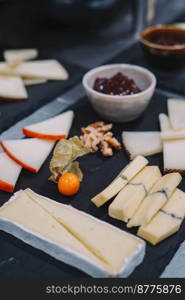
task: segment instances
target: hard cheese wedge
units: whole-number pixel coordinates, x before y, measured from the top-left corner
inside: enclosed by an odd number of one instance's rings
[[[168,201],[147,225],[141,226],[138,231],[138,235],[146,240],[152,244],[155,245],[173,234],[178,231],[183,220],[185,216],[185,193],[178,189],[177,188],[171,197]]]
[[[185,128],[185,100],[183,99],[169,99],[168,102],[168,112],[171,124],[172,124],[173,129],[180,129]]]
[[[13,192],[15,185],[17,181],[22,168],[22,167],[15,162],[11,159],[3,152],[1,153],[0,154],[0,190],[2,190],[8,192]]]
[[[99,207],[101,206],[113,197],[118,194],[123,187],[138,173],[148,164],[148,162],[144,157],[140,156],[138,156],[125,167],[111,184],[100,193],[90,200],[98,207]]]
[[[132,132],[124,131],[122,134],[122,139],[125,150],[128,155],[129,159],[133,159],[134,158],[138,155],[142,155],[147,156],[152,155],[158,153],[162,151],[162,144],[161,140],[160,133],[156,131],[146,132]]]
[[[23,139],[2,141],[1,144],[4,150],[8,155],[8,156],[21,166],[26,169],[33,172],[38,172],[44,162],[50,153],[54,145],[54,141],[48,141],[35,138],[33,139],[29,138],[31,139]]]
[[[49,214],[32,200],[24,191],[21,191],[0,208],[0,228],[5,231],[12,234],[28,244],[40,249],[58,259],[83,270],[89,269],[89,274],[94,275],[96,271],[99,275],[112,272],[111,267],[104,263],[95,256],[77,239]],[[95,266],[99,266],[99,269]]]
[[[5,60],[6,60],[9,65],[14,66],[22,62],[23,61],[30,60],[36,58],[38,56],[38,52],[37,49],[18,49],[14,50],[5,50],[3,54]]]
[[[57,61],[53,59],[49,59],[51,60],[39,60],[31,62],[25,62],[20,64],[15,68],[14,69],[16,73],[20,76],[36,78],[41,78],[51,80],[64,80],[68,78],[68,74],[64,67]]]
[[[1,74],[0,79],[0,98],[6,100],[22,100],[27,98],[28,96],[22,80],[21,78],[13,76],[2,76]]]
[[[136,238],[132,235],[120,230],[85,213],[67,205],[60,204],[47,198],[42,197],[32,192],[30,189],[24,190],[31,198],[51,215],[55,219],[63,226],[88,249],[97,257],[105,263],[111,266],[114,273],[117,274],[127,268],[127,261],[129,261],[129,257],[138,251],[140,247],[144,246],[141,240],[135,239]]]
[[[44,121],[33,125],[28,126],[23,129],[23,133],[27,136],[32,137],[36,137],[44,139],[56,140],[64,138],[67,138],[71,127],[74,116],[74,115],[73,111],[68,111],[59,115]]]
[[[143,225],[149,222],[152,218],[161,208],[167,201],[170,197],[175,189],[182,179],[180,174],[178,173],[172,173],[164,176],[159,179],[150,191],[148,196],[143,200],[141,204],[136,211],[134,215],[127,224],[127,227],[130,227]]]
[[[174,172],[178,172],[182,174],[185,174],[185,162],[184,158],[185,148],[185,140],[181,139],[182,140],[164,140],[163,143],[163,163],[164,171],[165,173]],[[161,134],[165,134],[167,131],[171,131],[172,129],[170,121],[168,117],[164,114],[160,114],[159,119],[162,132]],[[181,130],[177,130],[178,133]]]
[[[142,201],[148,194],[148,193],[157,180],[161,177],[160,169],[156,166],[146,166],[143,170],[138,173],[126,186],[122,189],[114,200],[109,207],[109,216],[127,222],[134,214]]]

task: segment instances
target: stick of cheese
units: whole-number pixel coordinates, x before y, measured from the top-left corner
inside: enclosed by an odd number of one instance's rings
[[[155,245],[173,234],[178,231],[183,220],[185,216],[185,194],[182,190],[176,189],[175,191],[168,201],[160,210],[149,223],[145,225],[140,227],[137,234],[152,244]]]
[[[119,193],[109,207],[109,216],[110,216],[117,219],[122,220],[127,223],[129,219],[131,219],[134,214],[142,201],[148,194],[148,193],[157,180],[161,177],[160,169],[156,166],[147,166],[137,174]]]
[[[5,50],[3,54],[4,58],[11,67],[13,67],[24,61],[25,61],[29,60],[34,59],[38,56],[38,50],[36,49],[17,49],[15,50]]]
[[[153,187],[150,192],[148,196],[144,199],[134,215],[127,224],[127,227],[139,226],[148,223],[151,219],[161,208],[167,201],[177,186],[180,182],[182,178],[180,174],[178,173],[172,173],[164,176],[159,179]]]
[[[122,188],[138,173],[148,164],[148,160],[141,156],[137,156],[134,160],[129,163],[120,173],[112,183],[100,193],[90,200],[98,207],[102,206],[105,203],[119,193]]]

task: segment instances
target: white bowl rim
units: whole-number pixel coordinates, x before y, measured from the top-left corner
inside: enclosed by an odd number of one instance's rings
[[[109,101],[110,99],[115,98],[113,99],[119,102],[119,101],[125,99],[125,100],[128,98],[136,99],[140,97],[151,90],[155,88],[156,84],[157,81],[155,76],[152,72],[145,68],[137,65],[131,64],[121,63],[117,63],[119,64],[112,64],[102,65],[97,67],[90,70],[83,76],[82,83],[85,89],[86,89],[90,92],[93,93],[98,96],[101,96],[101,100]],[[113,67],[115,68],[118,67],[123,67],[124,70],[124,66],[125,67],[129,69],[141,71],[147,75],[151,80],[151,84],[144,90],[138,93],[133,94],[129,95],[111,95],[98,92],[89,86],[87,83],[88,78],[94,73],[98,72],[99,71],[108,69]]]

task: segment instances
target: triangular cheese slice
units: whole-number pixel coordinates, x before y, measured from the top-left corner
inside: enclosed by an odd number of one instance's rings
[[[71,127],[74,115],[73,111],[68,111],[66,112],[54,117],[39,123],[32,125],[23,128],[23,133],[27,136],[31,137],[35,137],[45,139],[56,140],[64,138],[67,138]]]
[[[98,220],[87,214],[67,205],[60,204],[47,198],[42,197],[28,189],[24,191],[37,203],[50,214],[75,237],[91,251],[95,255],[100,259],[111,266],[115,272],[118,272],[124,264],[128,256],[135,252],[142,243],[141,240],[137,240],[134,236],[118,229],[104,222]]]
[[[45,210],[43,209],[27,195],[24,191],[20,191],[16,198],[0,208],[0,218],[8,220],[12,223],[12,228],[16,223],[24,229],[27,233],[22,237],[24,241],[26,239],[28,244],[34,244],[34,239],[31,234],[33,233],[38,236],[48,240],[61,246],[67,249],[72,250],[95,263],[102,267],[106,268],[109,270],[111,269],[105,264],[91,253],[89,250],[74,237],[58,222]],[[16,228],[12,231],[15,237],[17,233]],[[72,253],[68,251],[68,256],[72,255]],[[37,248],[39,248],[39,243],[36,243]],[[46,243],[45,247],[49,246]]]
[[[8,192],[13,192],[15,185],[17,181],[22,168],[22,167],[15,162],[10,158],[8,156],[6,153],[2,152],[1,154],[0,152],[0,190],[2,190]]]
[[[131,160],[135,158],[136,156],[141,155],[147,156],[152,155],[158,153],[162,151],[162,144],[160,136],[160,133],[156,131],[144,132],[134,132],[124,131],[122,134],[122,139],[125,150]]]
[[[48,141],[35,138],[33,139],[29,138],[31,139],[24,139],[12,140],[2,141],[1,144],[4,150],[8,155],[13,160],[24,168],[35,173],[39,171],[39,170],[50,153],[54,145],[54,141]]]
[[[1,74],[0,79],[0,98],[3,100],[22,100],[27,98],[28,96],[22,80],[21,78],[12,76],[2,76]]]
[[[17,75],[27,77],[38,78],[42,78],[50,80],[64,80],[68,78],[68,74],[64,67],[56,60],[52,59],[48,60],[41,60],[29,62],[25,62],[20,64],[15,68],[14,69]]]
[[[5,75],[14,76],[15,74],[14,70],[6,63],[4,62],[0,62],[0,75]]]
[[[185,128],[185,100],[183,99],[169,99],[167,104],[168,106],[168,112],[170,121],[172,125],[173,129],[180,129]]]
[[[37,49],[18,49],[14,50],[5,50],[3,54],[4,58],[7,62],[9,65],[14,66],[24,61],[25,61],[29,60],[34,59],[38,56],[38,52]]]

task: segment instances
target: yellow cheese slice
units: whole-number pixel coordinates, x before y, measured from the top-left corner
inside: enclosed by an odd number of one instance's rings
[[[26,192],[22,191],[19,195],[15,200],[0,208],[0,217],[15,223],[22,227],[26,230],[28,230],[38,235],[55,243],[73,250],[78,253],[88,258],[92,261],[109,270],[110,272],[111,267],[104,263],[95,256],[81,243],[72,235],[58,222],[49,214],[43,209],[34,201],[28,196]]]
[[[126,166],[113,181],[111,184],[100,193],[90,200],[98,207],[102,206],[105,203],[119,193],[122,188],[138,173],[148,164],[148,160],[147,160],[142,156],[138,156]]]
[[[31,59],[35,59],[38,55],[38,50],[36,49],[18,49],[14,50],[5,50],[3,54],[4,58],[10,66],[15,66],[20,63],[24,61],[31,60]]]
[[[104,222],[100,221],[85,213],[67,205],[60,204],[54,201],[47,199],[36,194],[27,188],[26,192],[29,196],[59,222],[63,226],[76,238],[98,258],[106,263],[111,266],[116,274],[122,267],[126,261],[130,254],[135,252],[141,243],[141,240],[137,240],[134,236],[118,229]]]
[[[21,78],[12,76],[5,76],[1,75],[0,78],[0,98],[4,99],[13,100],[22,100],[27,98],[28,96],[22,80]]]
[[[64,67],[56,60],[52,59],[47,59],[49,60],[40,60],[28,62],[24,62],[15,67],[14,70],[17,75],[22,77],[31,77],[37,79],[37,78],[41,79],[52,80],[64,80],[68,78],[68,74]]]
[[[167,201],[177,186],[180,182],[182,178],[180,174],[178,173],[172,173],[164,176],[159,179],[150,191],[148,196],[144,199],[134,215],[130,220],[127,225],[127,227],[130,227],[143,225],[149,222],[152,218],[161,208]]]
[[[166,238],[170,236],[179,230],[181,224],[185,216],[185,193],[178,189],[177,188],[171,197],[168,201],[154,217],[149,223],[145,225],[140,227],[138,231],[138,235],[146,240],[152,244],[155,245]]]
[[[161,177],[160,169],[156,166],[147,166],[141,171],[122,189],[114,200],[109,207],[109,216],[127,222],[134,214],[142,201],[148,194],[148,193],[157,180]]]

